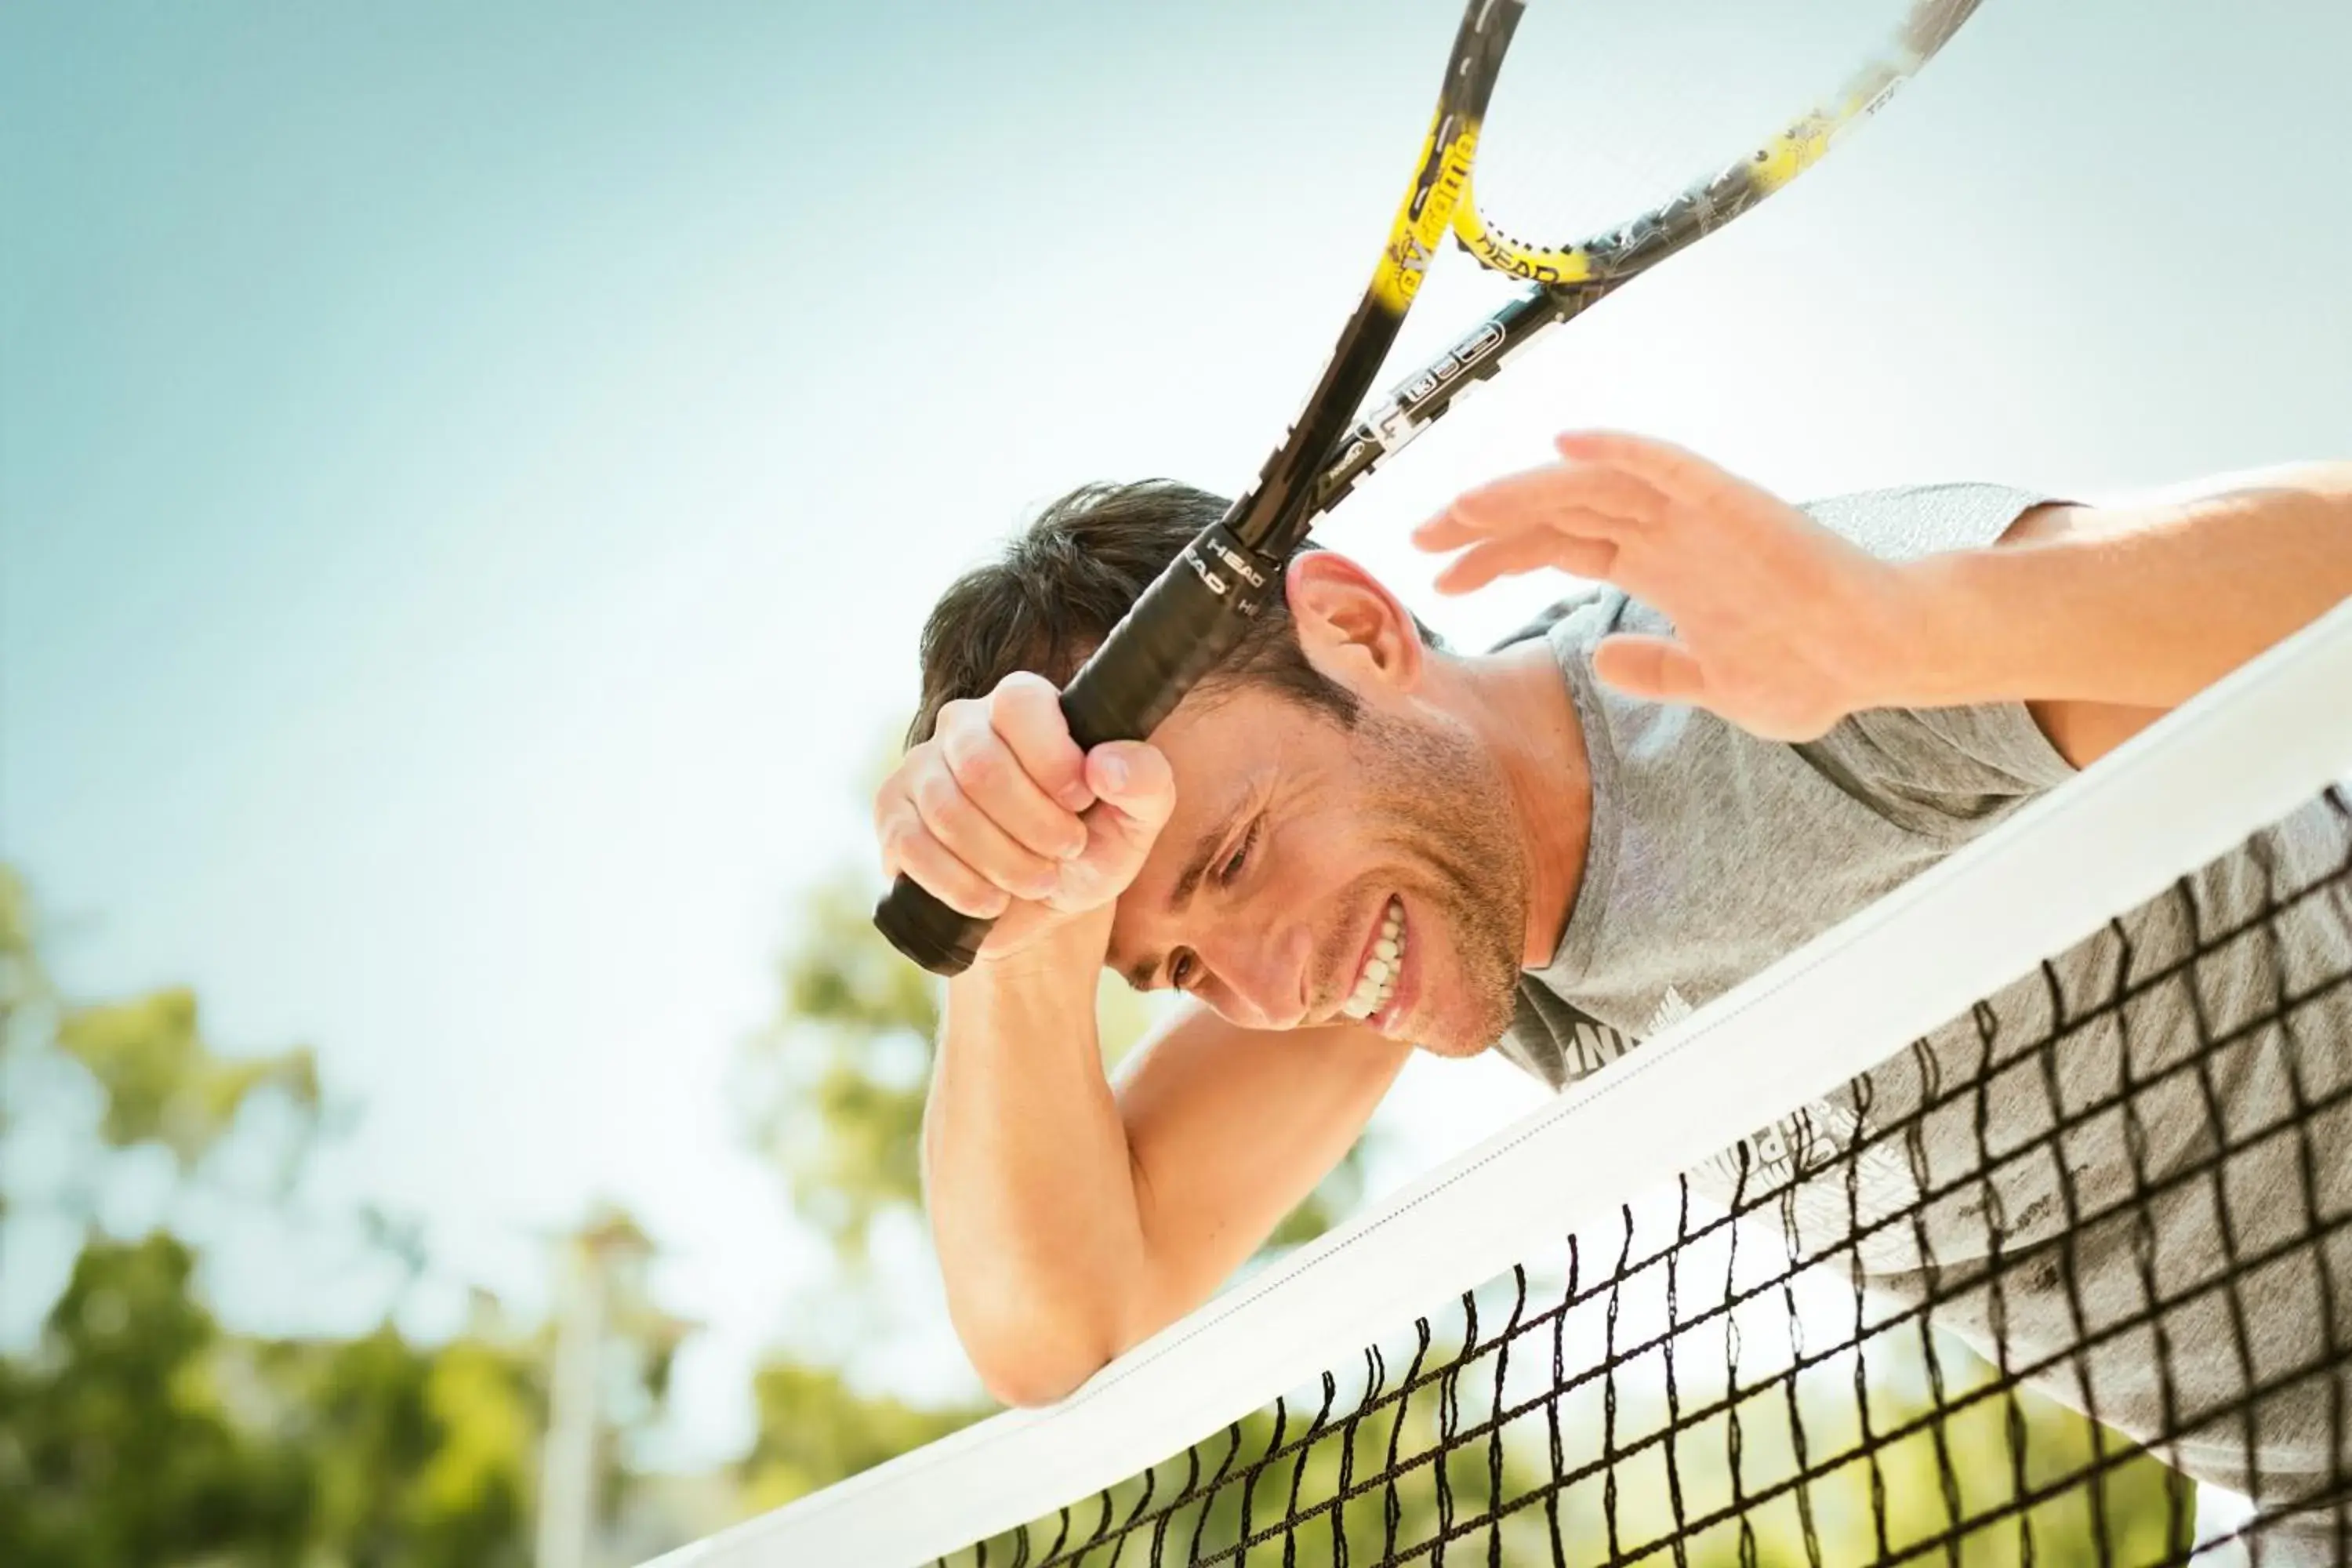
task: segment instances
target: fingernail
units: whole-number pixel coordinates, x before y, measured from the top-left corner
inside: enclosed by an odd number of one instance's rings
[[[1113,755],[1099,758],[1099,770],[1103,782],[1112,790],[1124,789],[1128,781],[1128,766],[1122,758]]]

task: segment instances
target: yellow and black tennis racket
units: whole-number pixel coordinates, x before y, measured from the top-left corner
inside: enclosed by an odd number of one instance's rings
[[[1654,114],[1648,154],[1576,169],[1587,202],[1610,184],[1675,192],[1664,202],[1629,201],[1613,210],[1636,213],[1567,247],[1543,247],[1511,240],[1481,216],[1471,180],[1496,77],[1525,9],[1524,0],[1470,0],[1447,62],[1435,115],[1370,283],[1301,413],[1253,485],[1151,584],[1063,690],[1062,705],[1080,747],[1148,736],[1229,653],[1279,584],[1283,564],[1306,538],[1310,521],[1547,329],[1570,319],[1784,187],[1929,60],[1977,8],[1968,0],[1615,0],[1603,25],[1570,33],[1590,87]],[[1358,417],[1436,253],[1449,233],[1486,268],[1526,281],[1524,291]],[[1810,59],[1842,47],[1862,64],[1846,71],[1839,86],[1764,142],[1693,184],[1672,184],[1691,164],[1657,178],[1657,149],[1705,129],[1773,74],[1768,55]],[[935,973],[956,974],[971,963],[992,922],[956,912],[902,874],[877,908],[875,923],[906,956]],[[1711,71],[1696,63],[1712,48],[1721,63]]]

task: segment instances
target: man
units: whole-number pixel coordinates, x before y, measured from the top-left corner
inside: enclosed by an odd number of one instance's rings
[[[996,925],[973,968],[952,983],[925,1130],[926,1191],[953,1321],[985,1383],[1011,1404],[1045,1403],[1206,1298],[1349,1148],[1412,1047],[1461,1057],[1495,1047],[1555,1086],[1764,967],[2128,739],[2167,710],[2352,594],[2352,465],[2299,467],[2107,510],[1977,485],[1890,492],[1799,510],[1679,448],[1624,435],[1562,437],[1557,462],[1470,491],[1415,535],[1425,549],[1457,552],[1438,586],[1465,594],[1501,575],[1552,569],[1607,583],[1483,658],[1440,651],[1385,587],[1337,553],[1303,552],[1252,641],[1146,743],[1075,746],[1054,689],[1221,501],[1172,484],[1094,488],[1073,494],[940,600],[923,637],[924,695],[910,749],[875,802],[885,865]],[[2308,1352],[2318,1380],[2263,1407],[2259,1474],[2248,1474],[2242,1423],[2168,1445],[2174,1462],[2233,1489],[2301,1500],[2344,1467],[2326,1423],[2327,1368],[2352,1347],[2316,1342],[2310,1269],[2249,1293],[2259,1348]],[[1947,1266],[2044,1244],[2065,1228],[2053,1182],[2124,1180],[2123,1135],[2112,1126],[2069,1134],[2069,1176],[2011,1171],[1924,1224]],[[1999,1305],[1938,1298],[1937,1321],[2031,1349],[2139,1284],[2130,1237],[2079,1235],[2067,1268]],[[2244,903],[2280,866],[2316,876],[2351,852],[2341,818],[2316,804],[2200,884],[2216,907]],[[2065,1373],[2056,1391],[2126,1429],[2156,1433],[2175,1394],[2141,1338]],[[1101,968],[1193,999],[1111,1085],[1100,1067],[1093,1002]],[[2097,990],[2127,957],[2182,944],[2181,915],[2159,901],[2053,966],[2053,984]],[[2284,1045],[2322,1082],[2352,1072],[2352,986],[2336,986]],[[1793,1131],[1833,1144],[1925,1088],[1897,1062]],[[2214,1256],[2210,1211],[2154,1205],[2176,1271]],[[2132,1051],[2169,1049],[2195,1022],[2175,994],[2123,1019]],[[1936,1270],[1902,1244],[1858,1253],[1873,1284],[1920,1296]],[[2225,1008],[2262,985],[2255,953],[2215,956]],[[2342,910],[2294,937],[2352,969]],[[2265,1110],[2276,1075],[2233,1076],[2229,1111]],[[1798,1229],[1853,1225],[1851,1206],[1790,1206]],[[2189,1105],[2154,1135],[2158,1159],[2179,1158],[2191,1124]],[[2068,1074],[2112,1071],[2113,1048],[2071,1043]],[[2246,1201],[2261,1205],[2289,1173],[2248,1168]],[[1774,1168],[1760,1146],[1749,1153],[1801,1192],[1802,1152]],[[2352,1293],[2352,1243],[2321,1261]],[[2028,1113],[2005,1089],[1989,1100],[1995,1120]],[[1979,1141],[1940,1136],[1930,1121],[1932,1159]],[[2352,1158],[2326,1178],[2352,1205]]]

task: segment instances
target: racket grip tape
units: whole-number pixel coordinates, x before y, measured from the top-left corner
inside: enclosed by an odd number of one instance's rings
[[[1146,739],[1192,689],[1241,642],[1281,580],[1278,562],[1243,545],[1222,521],[1199,534],[1153,583],[1074,676],[1060,696],[1073,740],[1085,751],[1112,741]],[[903,873],[876,908],[874,924],[899,952],[929,973],[952,977],[971,965],[994,921],[954,910]]]

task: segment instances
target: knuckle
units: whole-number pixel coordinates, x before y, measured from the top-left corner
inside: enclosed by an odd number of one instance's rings
[[[947,750],[946,760],[950,773],[968,790],[979,791],[999,787],[1005,782],[1006,760],[1000,746],[975,732],[958,736],[958,742]]]
[[[894,812],[882,820],[877,828],[877,844],[887,853],[901,860],[927,837],[922,822],[910,812]]]
[[[969,847],[974,836],[973,829],[981,818],[967,798],[957,792],[944,791],[938,794],[933,803],[925,812],[926,820],[937,837],[944,842]]]
[[[1042,700],[1058,703],[1059,691],[1052,682],[1034,671],[1016,670],[1007,675],[996,687],[994,696],[998,701],[1011,703],[1034,703]]]
[[[910,824],[902,818],[891,820],[877,836],[878,856],[887,872],[913,875],[921,862],[929,841],[919,824]]]
[[[904,764],[877,787],[871,804],[871,819],[877,837],[884,836],[895,821],[910,814],[912,777]]]
[[[1015,672],[998,687],[992,700],[992,718],[1001,729],[1016,730],[1033,742],[1066,737],[1067,725],[1060,706],[1060,691],[1051,681],[1032,672]]]
[[[976,723],[985,725],[987,721],[986,704],[980,700],[962,698],[950,700],[940,707],[934,726],[933,740],[924,743],[931,745],[943,745],[947,739]]]
[[[956,819],[967,804],[952,773],[944,768],[927,773],[915,782],[911,794],[913,803],[924,821],[936,827]]]
[[[874,795],[874,807],[877,817],[896,802],[908,795],[913,781],[933,765],[940,751],[939,742],[928,740],[908,749],[894,766],[877,786]]]

